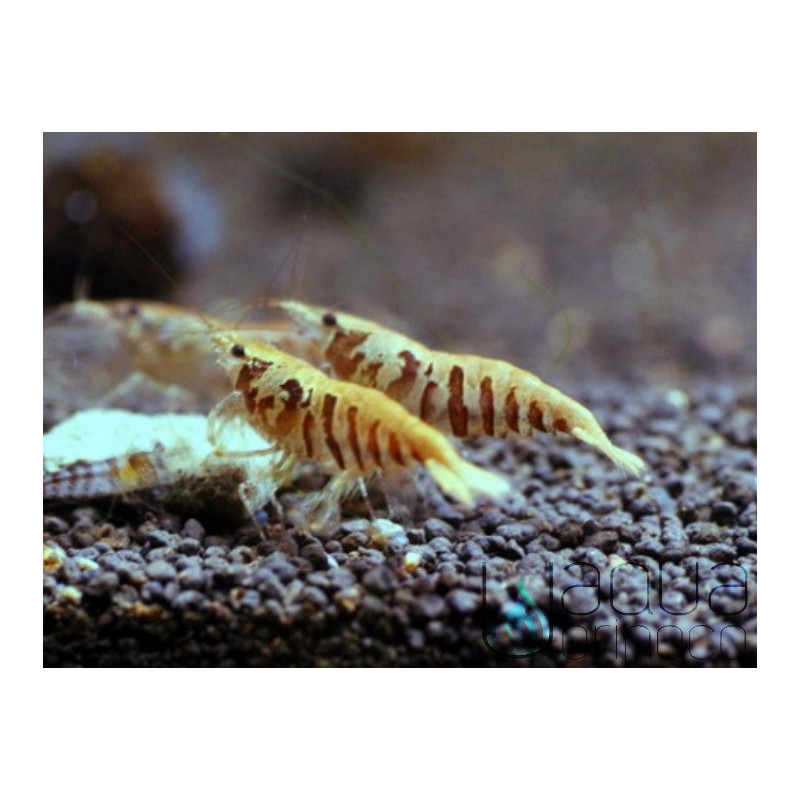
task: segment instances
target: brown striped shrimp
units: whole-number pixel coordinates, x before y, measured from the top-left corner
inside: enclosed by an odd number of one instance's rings
[[[410,338],[358,317],[290,300],[272,303],[289,314],[320,346],[333,375],[343,380],[378,389],[439,431],[461,438],[485,435],[501,438],[508,436],[532,436],[536,431],[569,434],[597,449],[628,473],[639,476],[647,467],[640,457],[613,444],[588,409],[534,375],[503,361],[472,355],[459,355],[430,349]]]
[[[270,443],[285,452],[287,476],[298,461],[312,460],[334,475],[321,495],[329,510],[337,510],[340,501],[366,478],[377,473],[395,473],[423,466],[443,491],[465,504],[473,506],[479,494],[492,499],[503,495],[511,488],[504,478],[465,462],[443,435],[405,410],[401,405],[377,390],[334,379],[305,362],[266,344],[226,332],[212,334],[219,356],[219,362],[228,373],[235,390],[209,414],[209,439],[216,443],[230,421],[244,419]]]

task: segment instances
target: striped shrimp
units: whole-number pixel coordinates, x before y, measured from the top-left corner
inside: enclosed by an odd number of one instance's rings
[[[317,462],[334,475],[322,494],[331,510],[362,480],[375,473],[396,473],[420,465],[426,468],[443,491],[467,505],[473,505],[477,494],[496,499],[511,488],[505,479],[464,461],[442,434],[409,413],[400,405],[379,391],[333,379],[307,363],[261,342],[244,339],[229,333],[220,332],[212,335],[220,360],[235,388],[209,415],[209,439],[215,443],[228,422],[243,418],[271,444],[285,451],[287,475],[295,462],[307,459]]]
[[[512,435],[531,436],[535,431],[569,434],[599,450],[625,471],[634,475],[641,474],[647,467],[640,457],[613,444],[589,410],[534,375],[503,361],[472,355],[459,355],[432,350],[405,336],[358,317],[288,300],[273,303],[285,311],[321,345],[324,357],[336,377],[380,390],[438,430],[460,438],[474,437],[483,434],[500,438]]]

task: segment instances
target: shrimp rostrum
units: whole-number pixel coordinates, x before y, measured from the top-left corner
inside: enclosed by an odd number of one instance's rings
[[[445,436],[407,411],[402,406],[379,391],[329,377],[308,363],[261,342],[249,340],[228,332],[219,332],[212,335],[221,365],[226,369],[235,389],[209,415],[209,438],[215,442],[228,424],[245,421],[265,438],[265,449],[278,448],[285,454],[283,466],[287,478],[291,475],[294,465],[303,460],[313,460],[334,475],[322,493],[332,508],[362,480],[376,473],[392,473],[423,466],[443,491],[465,504],[473,505],[478,495],[496,499],[511,488],[504,478],[470,464],[461,458]]]
[[[588,409],[532,374],[503,361],[472,355],[462,355],[433,350],[412,339],[355,316],[288,300],[273,303],[286,312],[321,344],[324,356],[332,372],[337,378],[380,390],[425,422],[441,431],[459,438],[468,438],[483,434],[494,437],[529,436],[537,431],[569,434],[597,449],[629,474],[638,475],[646,469],[645,463],[636,455],[613,444]]]

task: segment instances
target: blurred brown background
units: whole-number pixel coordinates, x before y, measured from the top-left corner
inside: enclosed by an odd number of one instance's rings
[[[756,135],[740,134],[45,134],[44,274],[46,306],[73,298],[77,290],[93,297],[139,295],[164,297],[210,311],[229,310],[236,319],[248,303],[271,296],[292,296],[374,318],[412,334],[431,345],[506,358],[561,386],[616,380],[675,385],[697,377],[742,379],[756,376]]]

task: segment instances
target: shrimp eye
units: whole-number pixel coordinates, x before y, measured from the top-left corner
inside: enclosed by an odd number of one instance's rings
[[[231,348],[230,352],[232,356],[239,358],[245,358],[245,348],[240,344],[234,344]]]
[[[326,312],[322,318],[322,322],[325,326],[332,327],[337,325],[337,319],[335,314],[331,312]]]

